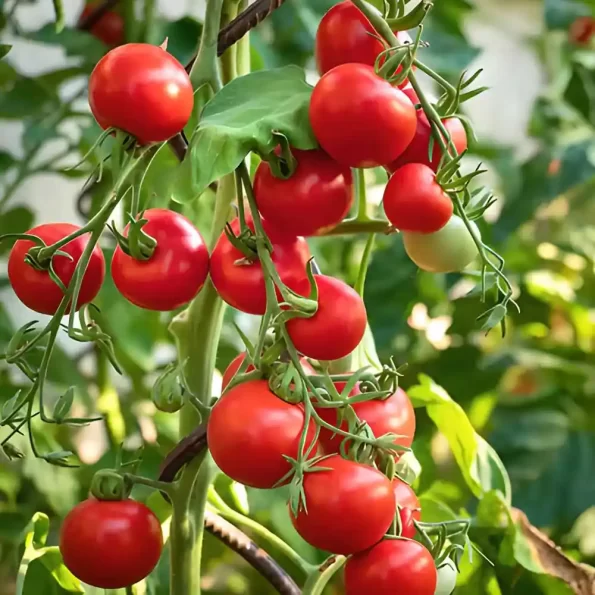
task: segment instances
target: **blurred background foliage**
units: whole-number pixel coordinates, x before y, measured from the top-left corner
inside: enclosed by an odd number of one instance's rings
[[[569,32],[578,17],[594,14],[594,0],[528,0],[542,21],[523,41],[542,62],[545,81],[527,119],[531,146],[526,152],[479,137],[472,147],[470,163],[484,162],[500,201],[488,214],[481,233],[506,257],[508,274],[517,288],[521,313],[510,318],[506,337],[479,332],[476,317],[483,310],[477,296],[465,297],[474,283],[457,275],[436,276],[418,271],[405,255],[399,236],[379,238],[367,279],[365,299],[380,357],[408,365],[402,386],[414,385],[420,372],[432,377],[466,410],[476,430],[490,441],[506,465],[513,486],[513,503],[578,561],[595,563],[595,167],[595,50],[574,42]],[[94,470],[112,464],[119,443],[132,450],[146,442],[142,473],[155,476],[162,458],[177,441],[177,416],[156,412],[150,400],[151,379],[175,356],[165,317],[135,308],[120,297],[108,279],[98,301],[126,375],[116,378],[99,352],[75,350],[64,342],[51,361],[49,394],[55,397],[75,383],[80,412],[100,411],[107,421],[74,432],[64,427],[36,426],[37,440],[51,450],[74,449],[85,465],[76,471],[52,467],[37,459],[0,460],[0,594],[14,593],[14,579],[29,521],[37,510],[46,513],[52,521],[49,542],[54,543],[61,516],[86,495]],[[17,69],[9,54],[0,61],[0,126],[22,121],[21,154],[0,149],[0,234],[23,232],[40,220],[18,196],[22,184],[32,176],[49,174],[73,178],[80,190],[95,165],[92,159],[76,170],[65,170],[88,150],[100,132],[87,110],[85,78],[107,48],[73,24],[58,35],[51,23],[31,29],[29,15],[47,0],[0,0],[0,25],[5,44],[17,39],[35,41],[34,51],[42,53],[47,45],[63,47],[66,66],[33,76]],[[571,592],[563,583],[531,571],[506,554],[506,538],[493,532],[499,521],[497,498],[472,499],[443,439],[422,409],[418,412],[418,434],[413,448],[424,469],[418,481],[426,520],[439,520],[447,509],[474,513],[473,538],[496,564],[494,569],[477,557],[465,563],[456,594],[511,593],[558,595]],[[289,0],[252,34],[252,68],[297,64],[313,70],[312,55],[316,26],[332,0]],[[420,57],[449,79],[482,60],[468,24],[485,3],[466,0],[437,0],[423,36],[430,44]],[[283,492],[246,491],[219,477],[217,487],[229,504],[249,511],[313,562],[325,559],[297,536],[287,518]],[[259,576],[213,538],[207,535],[204,584],[206,593],[262,594],[269,592]],[[354,282],[365,238],[321,238],[311,244],[322,270]],[[181,16],[172,20],[161,16],[151,42],[169,38],[169,50],[184,63],[191,57],[201,28],[199,18]],[[177,161],[169,151],[161,151],[143,188],[156,207],[168,205],[167,173]],[[228,311],[217,363],[222,370],[242,346],[231,322],[251,333],[255,325],[253,318]],[[208,229],[213,197],[209,192],[192,205],[170,205],[194,219],[202,231]],[[0,352],[20,323],[5,290],[0,308]],[[40,563],[28,577],[30,593],[73,593],[66,583],[45,591],[47,566]],[[63,199],[76,202],[81,218],[94,212],[102,183]],[[17,392],[23,380],[0,361],[0,402]],[[168,563],[166,555],[146,587],[147,594],[166,595]],[[384,174],[369,172],[370,197],[374,199]],[[150,496],[149,503],[166,519],[167,508],[159,496]],[[0,270],[0,290],[8,285],[3,261]],[[0,258],[7,256],[8,244],[0,245]],[[137,498],[148,498],[148,491],[138,490]],[[34,196],[30,205],[45,198]],[[105,250],[113,249],[105,237]],[[339,585],[328,590],[340,594]]]

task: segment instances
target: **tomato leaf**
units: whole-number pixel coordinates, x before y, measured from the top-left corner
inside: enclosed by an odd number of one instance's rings
[[[420,374],[419,379],[420,384],[409,388],[407,392],[414,405],[426,407],[428,415],[448,440],[457,463],[469,488],[478,498],[490,490],[500,490],[509,504],[511,499],[511,491],[510,482],[506,469],[493,448],[479,435],[475,431],[465,412],[459,404],[452,400],[446,391],[427,376]]]
[[[256,72],[234,80],[213,97],[205,106],[200,123],[192,135],[187,156],[175,171],[171,193],[172,199],[182,203],[189,202],[199,197],[211,183],[235,170],[250,151],[269,153],[277,145],[276,132],[285,135],[293,147],[306,150],[315,148],[317,144],[309,122],[308,109],[312,88],[306,83],[303,70],[293,65],[284,68]]]
[[[25,207],[16,207],[1,214],[0,219],[0,236],[10,233],[23,233],[30,229],[33,223],[33,213]],[[9,251],[12,245],[10,241],[5,241],[0,244],[0,255]]]
[[[0,173],[3,173],[11,167],[16,163],[16,159],[9,153],[3,150],[0,153]]]
[[[16,595],[27,595],[35,593],[61,592],[76,593],[85,593],[81,584],[64,565],[58,546],[45,547],[49,528],[49,519],[44,513],[36,513],[33,517],[26,530],[25,543],[25,548],[19,569],[16,588]],[[33,564],[36,560],[40,561],[53,579],[51,583],[49,577]],[[40,582],[44,583],[44,587],[40,589]],[[59,592],[55,586],[61,587]]]
[[[12,45],[4,44],[0,44],[0,59],[4,57],[9,53],[13,46]]]

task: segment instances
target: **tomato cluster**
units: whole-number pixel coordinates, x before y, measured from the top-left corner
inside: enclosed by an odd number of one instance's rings
[[[182,215],[163,209],[151,209],[144,212],[143,218],[148,222],[141,229],[157,242],[152,255],[146,260],[138,260],[128,255],[119,245],[115,250],[111,265],[112,277],[117,288],[125,298],[136,305],[150,310],[167,311],[175,309],[187,303],[200,291],[206,280],[209,269],[209,257],[207,248],[198,230]],[[8,267],[9,280],[16,294],[25,305],[36,312],[51,315],[55,314],[64,296],[63,290],[51,277],[49,268],[36,268],[27,263],[25,259],[29,250],[36,245],[33,240],[21,239],[14,244],[9,256]],[[80,233],[81,228],[73,224],[53,223],[41,225],[30,230],[26,233],[41,239],[48,246],[76,234],[51,258],[51,268],[64,286],[68,287],[90,238],[90,233]],[[93,249],[84,273],[75,310],[95,299],[102,285],[105,275],[105,259],[101,249],[97,244]],[[128,234],[129,226],[123,234]]]

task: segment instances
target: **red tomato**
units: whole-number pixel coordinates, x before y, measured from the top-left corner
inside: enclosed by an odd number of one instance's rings
[[[315,55],[318,69],[321,75],[339,65],[349,63],[359,63],[374,66],[377,58],[386,48],[368,19],[350,0],[334,5],[323,17],[317,30],[315,48]],[[396,35],[400,43],[411,43],[411,37],[405,32],[397,32]]]
[[[157,240],[157,245],[153,254],[148,260],[142,261],[129,256],[118,246],[114,253],[111,269],[114,282],[121,294],[132,303],[142,308],[159,311],[168,311],[173,310],[191,301],[204,285],[209,269],[209,257],[207,248],[201,235],[188,219],[177,213],[164,209],[151,209],[144,212],[144,218],[149,221],[142,228],[145,233]],[[129,226],[124,230],[124,236],[128,233]]]
[[[211,279],[217,291],[223,300],[238,310],[251,314],[262,315],[266,309],[266,289],[261,265],[259,261],[249,262],[242,252],[232,245],[224,232],[216,244],[211,257]],[[290,238],[283,242],[277,243],[279,233],[272,236],[273,248],[272,259],[283,282],[296,292],[306,278],[306,267],[310,257],[309,247],[304,237]],[[231,224],[234,233],[238,235],[240,228],[239,220],[235,219]],[[247,224],[252,227],[251,221]]]
[[[416,530],[412,520],[421,521],[421,508],[420,503],[414,491],[409,485],[397,478],[395,478],[392,483],[397,504],[401,508],[400,513],[402,528],[402,536],[410,538],[414,537]]]
[[[435,142],[432,151],[432,158],[430,162],[429,152],[431,133],[431,125],[421,107],[417,112],[417,127],[413,138],[409,145],[399,158],[388,165],[386,169],[391,173],[409,163],[418,163],[426,165],[437,171],[443,153],[437,142]],[[462,153],[467,148],[468,144],[466,132],[463,125],[459,119],[454,117],[442,120],[444,125],[451,136],[458,154]],[[414,89],[404,91],[413,103],[417,103],[418,99]]]
[[[18,240],[11,250],[8,263],[8,275],[12,288],[19,299],[30,309],[43,314],[54,315],[64,296],[60,288],[51,278],[47,271],[40,271],[26,264],[24,259],[29,249],[37,245],[33,242],[28,240]],[[97,296],[105,276],[105,260],[100,247],[96,244],[84,275],[76,307],[76,311],[83,305],[90,302]],[[55,255],[52,262],[55,273],[67,288],[70,283],[77,265],[88,243],[91,234],[87,233],[74,239],[59,250],[72,256],[72,260],[62,255]],[[80,226],[64,223],[51,223],[34,227],[26,233],[40,237],[49,246],[79,230]]]
[[[142,144],[165,141],[181,131],[188,121],[192,112],[194,101],[192,85],[184,68],[175,58],[160,47],[141,43],[131,43],[112,49],[98,62],[90,76],[89,85],[89,101],[91,110],[99,125],[104,129],[112,127],[123,130],[133,136]]]
[[[402,231],[408,231],[422,233],[433,233],[438,231],[447,224],[453,213],[453,206],[452,201],[436,180],[436,176],[433,170],[427,166],[419,163],[410,163],[398,169],[391,177],[385,189],[383,201],[384,210],[388,219],[394,227]]]
[[[221,470],[232,479],[248,486],[265,489],[274,487],[292,468],[284,456],[297,457],[300,439],[305,420],[303,407],[285,402],[271,392],[265,379],[246,382],[233,387],[215,404],[208,422],[207,431],[208,445],[214,460]],[[312,421],[308,429],[307,448],[315,437],[315,428]]]
[[[356,291],[342,281],[334,278],[322,275],[315,275],[318,291],[318,308],[315,314],[309,318],[297,318],[290,320],[287,324],[287,331],[297,350],[307,357],[319,360],[335,360],[344,357],[350,353],[358,346],[364,335],[367,321],[366,309],[363,301]],[[303,295],[308,294],[304,286],[307,282],[303,282],[299,292]]]
[[[437,572],[434,561],[429,551],[422,544],[408,540],[384,540],[368,551],[357,554],[349,559],[345,567],[345,595],[392,595],[399,593],[410,595],[434,595],[437,584]]]
[[[301,509],[295,518],[290,509],[291,520],[299,534],[310,544],[320,549],[338,554],[348,555],[367,549],[382,539],[392,523],[395,512],[395,498],[388,478],[373,467],[354,462],[338,456],[333,456],[321,461],[319,465],[331,470],[306,473],[303,484],[306,502],[307,511]]]
[[[235,357],[224,372],[222,379],[222,390],[224,390],[231,381],[238,371],[246,356],[246,352],[242,352]],[[316,374],[316,372],[307,359],[301,357],[301,364],[306,373],[312,375]],[[250,364],[247,368],[245,373],[255,370],[254,366]]]
[[[67,515],[62,526],[60,536],[60,550],[66,566],[78,579],[92,586],[105,589],[118,589],[133,585],[148,576],[158,563],[162,550],[163,540],[160,522],[150,509],[143,504],[132,500],[114,501],[101,501],[90,499],[79,504]]]
[[[354,168],[367,168],[387,165],[398,158],[406,149],[414,137],[417,123],[415,110],[410,100],[403,92],[375,74],[372,66],[352,63],[338,66],[324,75],[314,88],[309,108],[310,120],[314,133],[323,149],[334,159],[340,163]]]
[[[262,161],[256,172],[254,183],[254,191],[259,210],[265,219],[280,230],[287,234],[306,236],[314,235],[321,230],[334,227],[341,222],[349,211],[353,200],[352,175],[350,169],[340,165],[321,150],[303,151],[293,150],[293,154],[297,161],[297,167],[293,175],[287,180],[276,178],[266,162]]]
[[[124,21],[122,16],[118,12],[107,10],[90,29],[90,33],[105,44],[109,46],[113,46],[120,45],[124,40]],[[82,20],[97,9],[97,3],[92,3],[85,6],[80,18]]]
[[[416,423],[414,409],[406,393],[399,387],[394,394],[385,400],[372,400],[351,405],[359,419],[368,423],[375,436],[379,437],[385,434],[392,433],[403,437],[396,439],[395,443],[403,446],[410,447],[415,433]],[[340,452],[340,448],[343,437],[323,428],[320,432],[319,440],[324,452],[328,454]],[[316,411],[326,421],[336,426],[338,421],[336,409],[321,408]],[[348,424],[345,419],[340,427],[344,430],[348,430]],[[350,395],[359,394],[360,390],[356,387]]]
[[[569,32],[570,41],[575,44],[581,46],[588,46],[595,34],[595,18],[588,16],[583,16],[576,19],[571,25]]]

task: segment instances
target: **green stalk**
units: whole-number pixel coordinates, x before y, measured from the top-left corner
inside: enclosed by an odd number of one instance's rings
[[[173,512],[170,539],[171,563],[171,595],[200,595],[201,589],[200,583],[204,517],[208,490],[215,475],[211,459],[207,452],[204,457],[197,458],[185,468],[173,498]],[[200,293],[187,310],[173,320],[170,329],[176,341],[180,361],[185,362],[185,379],[190,392],[203,404],[207,404],[212,396],[212,383],[224,312],[224,304],[209,279]],[[222,87],[216,55],[217,34],[221,25],[221,16],[230,12],[227,7],[237,7],[237,3],[230,0],[208,0],[204,28],[198,55],[191,72],[191,79],[196,90],[205,84],[215,93]],[[234,174],[220,180],[217,191],[215,213],[211,229],[209,247],[211,251],[225,227],[236,192]],[[197,410],[188,404],[180,414],[180,434],[185,437],[202,421]],[[227,52],[222,59],[221,70],[236,75],[238,68],[229,64],[230,55],[236,63],[237,53]],[[225,77],[222,82],[227,83],[230,79]]]

